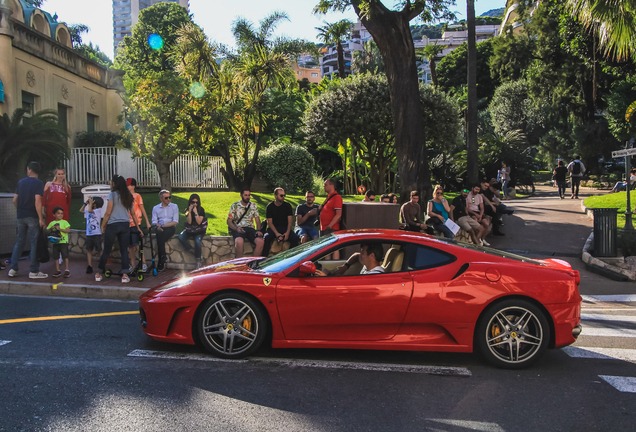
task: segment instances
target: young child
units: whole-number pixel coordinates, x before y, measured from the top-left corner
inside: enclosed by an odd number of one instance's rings
[[[93,272],[92,263],[92,255],[94,250],[101,254],[102,250],[102,235],[100,226],[101,220],[101,209],[104,203],[102,197],[90,197],[84,205],[80,208],[80,212],[84,212],[86,219],[86,237],[85,248],[87,255],[88,266],[86,271],[87,275]]]
[[[51,221],[47,227],[47,233],[52,241],[52,251],[54,257],[61,256],[65,264],[64,278],[70,277],[69,263],[68,238],[68,234],[70,231],[70,224],[64,218],[64,209],[58,206],[53,209],[53,213],[55,220]],[[60,277],[62,274],[60,270],[60,265],[59,260],[55,259],[56,272],[51,276],[56,277]]]

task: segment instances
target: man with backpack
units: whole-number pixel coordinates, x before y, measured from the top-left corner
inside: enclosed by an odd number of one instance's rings
[[[571,199],[579,199],[578,195],[579,191],[580,182],[585,172],[585,168],[584,164],[580,161],[580,156],[576,156],[574,160],[567,166],[567,169],[570,174],[571,178],[571,190],[572,192]]]

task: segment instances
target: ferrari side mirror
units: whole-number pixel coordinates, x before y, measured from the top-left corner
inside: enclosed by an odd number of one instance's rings
[[[302,277],[315,274],[316,272],[316,267],[314,263],[310,261],[306,261],[308,262],[304,262],[300,265],[299,272],[299,276]]]

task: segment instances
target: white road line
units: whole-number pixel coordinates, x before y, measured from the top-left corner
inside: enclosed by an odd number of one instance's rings
[[[220,362],[236,362],[243,363],[247,360],[233,360],[214,357],[208,355],[196,353],[182,353],[161,351],[145,350],[134,350],[127,355],[133,357],[162,358],[166,359],[189,360]]]
[[[582,296],[583,300],[595,303],[596,302],[636,302],[636,294],[628,294],[624,295],[596,295],[590,296],[588,295]]]
[[[618,390],[622,392],[636,393],[636,377],[625,377],[615,376],[599,375],[600,379],[601,378]]]
[[[368,363],[313,360],[303,360],[255,357],[250,359],[250,361],[282,364],[294,367],[307,367],[337,369],[362,370],[370,371],[393,372],[422,373],[434,375],[457,376],[471,376],[472,374],[468,369],[461,367],[427,366],[398,364]]]
[[[636,363],[636,349],[630,349],[609,348],[591,347],[576,347],[570,346],[562,348],[562,351],[571,357],[577,358],[598,359],[606,359],[626,361]]]
[[[581,315],[581,319],[584,320],[607,321],[612,321],[629,322],[636,323],[636,316],[622,315],[597,314],[591,314],[583,313]]]
[[[0,346],[5,345],[11,342],[12,341],[6,341],[0,340]]]
[[[488,432],[506,432],[501,426],[496,423],[482,422],[461,420],[439,419],[425,419],[426,421],[431,422],[441,423],[446,425],[455,426],[473,431]]]
[[[216,358],[210,355],[195,353],[178,353],[162,351],[142,350],[135,350],[127,355],[133,357],[161,358],[166,359],[191,360],[221,362],[235,362],[268,363],[294,367],[305,367],[335,369],[360,370],[386,372],[420,373],[434,375],[469,377],[473,375],[467,368],[459,367],[395,364],[346,362],[317,360],[254,357],[243,360],[232,360]]]
[[[607,328],[598,328],[594,327],[584,326],[581,335],[584,336],[590,336],[613,337],[636,337],[636,329],[625,329],[619,328],[615,329]]]

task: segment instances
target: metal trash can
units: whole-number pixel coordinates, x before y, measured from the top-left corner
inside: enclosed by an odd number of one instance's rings
[[[594,222],[594,256],[599,257],[617,257],[617,208],[593,208]]]

